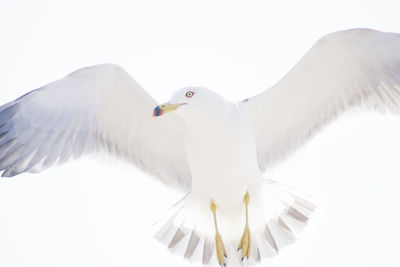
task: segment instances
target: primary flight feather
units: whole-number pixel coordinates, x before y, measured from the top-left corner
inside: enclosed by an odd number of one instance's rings
[[[159,105],[122,68],[111,64],[99,65],[78,70],[64,78],[44,86],[0,107],[0,169],[6,177],[29,171],[40,171],[53,165],[86,154],[102,151],[125,159],[169,186],[177,188],[187,194],[158,223],[156,237],[173,251],[191,260],[209,264],[229,265],[254,264],[277,253],[284,246],[294,241],[296,235],[304,226],[315,207],[308,198],[281,184],[262,178],[262,172],[271,165],[282,160],[320,129],[346,110],[358,107],[398,113],[400,106],[400,35],[365,29],[356,29],[332,33],[320,39],[281,81],[261,94],[237,103],[228,102],[221,96],[206,88],[190,87],[177,91],[167,103]]]

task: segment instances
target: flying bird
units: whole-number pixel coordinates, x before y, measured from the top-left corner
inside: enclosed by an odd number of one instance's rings
[[[242,101],[231,103],[212,90],[200,87],[189,87],[176,91],[167,103],[159,104],[122,68],[113,64],[96,65],[78,70],[61,79],[48,84],[0,107],[0,169],[5,178],[25,172],[37,172],[85,154],[105,152],[129,162],[169,186],[183,191],[185,196],[157,222],[155,237],[162,242],[172,251],[192,261],[221,266],[252,265],[277,254],[284,246],[294,241],[316,207],[311,198],[285,185],[263,178],[264,171],[287,157],[313,136],[317,132],[347,110],[358,108],[398,113],[400,106],[400,35],[367,29],[354,29],[332,33],[320,38],[287,75],[266,91]]]

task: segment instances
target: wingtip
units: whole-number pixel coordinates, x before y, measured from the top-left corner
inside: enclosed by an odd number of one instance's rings
[[[6,169],[6,171],[5,169],[1,175],[1,177],[6,178],[10,178],[17,175],[17,173],[15,173],[11,170],[10,169]]]

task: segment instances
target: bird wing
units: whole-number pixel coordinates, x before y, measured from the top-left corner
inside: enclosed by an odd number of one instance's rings
[[[40,171],[56,163],[62,163],[71,158],[77,158],[81,155],[99,151],[104,151],[128,160],[144,171],[153,175],[166,184],[186,190],[190,188],[191,176],[185,155],[181,132],[182,123],[176,115],[170,114],[161,118],[152,118],[152,112],[157,103],[133,78],[120,67],[110,64],[104,64],[81,69],[72,73],[63,79],[48,84],[0,107],[0,170],[3,170],[2,176],[13,176],[26,171]]]
[[[400,106],[400,34],[382,32],[366,29],[354,29],[331,33],[321,38],[292,69],[289,73],[276,84],[264,92],[238,104],[253,132],[255,139],[260,169],[264,170],[269,165],[283,159],[336,117],[352,107],[359,107],[398,113]]]

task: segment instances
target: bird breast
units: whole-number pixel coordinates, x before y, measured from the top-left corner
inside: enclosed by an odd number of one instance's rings
[[[198,118],[195,123],[186,123],[185,136],[185,147],[188,160],[192,175],[192,191],[194,195],[198,195],[203,199],[214,199],[220,206],[227,205],[236,205],[242,201],[244,193],[252,187],[257,187],[261,182],[261,175],[258,166],[254,138],[250,129],[245,122],[236,106],[232,104],[232,107],[225,112],[221,112],[204,118]]]

